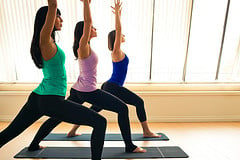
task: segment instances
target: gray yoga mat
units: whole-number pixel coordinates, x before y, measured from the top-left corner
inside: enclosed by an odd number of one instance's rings
[[[79,136],[71,137],[67,137],[67,134],[59,133],[52,133],[43,139],[43,141],[90,141],[91,135],[92,134],[82,134]],[[144,138],[142,134],[131,134],[133,142],[134,141],[160,141],[169,140],[169,139],[166,135],[162,133],[157,133],[162,136],[158,138]],[[123,140],[121,134],[109,133],[105,135],[105,141],[121,141]]]
[[[142,159],[155,158],[188,158],[188,156],[180,147],[176,146],[167,146],[163,147],[144,147],[142,148],[147,149],[147,153],[126,153],[124,147],[104,147],[102,157],[102,159],[125,159],[138,158]],[[16,158],[30,158],[61,159],[88,159],[90,158],[91,148],[89,147],[47,147],[47,148],[40,150],[31,152],[27,151],[27,148],[25,148],[13,157]]]

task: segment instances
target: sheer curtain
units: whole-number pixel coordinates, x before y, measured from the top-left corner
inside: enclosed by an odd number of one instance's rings
[[[219,79],[219,81],[225,82],[223,81],[232,82],[239,82],[240,80],[240,22],[239,18],[240,12],[239,5],[240,7],[240,1],[238,0],[231,0],[230,3],[229,12],[227,22],[226,31],[222,56],[220,68]]]
[[[190,17],[191,13],[192,1],[190,0],[163,0],[155,2],[154,22],[153,39],[152,66],[152,81],[157,82],[182,82],[182,77],[187,47],[189,27],[190,25]]]
[[[0,8],[1,15],[0,27],[1,32],[0,61],[0,69],[1,73],[0,80],[2,82],[40,82],[42,78],[41,70],[36,68],[30,56],[30,46],[33,33],[34,19],[37,11],[42,5],[47,5],[47,1],[13,0],[0,0]],[[127,77],[128,81],[147,81],[149,73],[150,54],[151,42],[152,14],[153,0],[132,0],[130,1],[123,1],[122,19],[123,33],[126,37],[126,41],[123,45],[124,52],[129,56],[130,60],[128,76]],[[107,37],[109,32],[115,28],[115,24],[114,15],[110,6],[114,4],[114,1],[108,0],[110,1],[93,1],[91,5],[93,24],[97,29],[98,34],[97,38],[92,39],[91,46],[95,51],[99,57],[98,72],[98,81],[102,82],[110,78],[112,68],[110,51],[108,49]],[[72,48],[74,27],[77,22],[83,20],[82,2],[78,0],[58,0],[58,8],[62,11],[63,24],[62,31],[57,34],[56,37],[57,42],[66,54],[66,67],[68,79],[68,82],[75,82],[79,72],[78,66],[73,54]]]
[[[4,0],[0,2],[0,10],[1,14],[0,27],[1,32],[0,37],[1,44],[0,49],[0,65],[1,75],[0,81],[14,82],[18,79],[23,77],[23,73],[22,75],[21,72],[34,74],[28,78],[24,78],[23,81],[30,79],[34,80],[36,71],[36,69],[32,70],[34,66],[31,60],[29,51],[31,39],[32,30],[33,26],[32,20],[33,16],[31,15],[35,14],[35,6],[31,3],[27,3],[30,1],[20,1],[8,0]]]
[[[152,24],[152,20],[153,0],[133,0],[129,1],[124,1],[123,15],[122,20],[123,18],[123,33],[126,37],[126,41],[123,45],[124,51],[128,56],[130,60],[129,63],[129,70],[126,81],[129,82],[145,82],[149,80],[149,71],[151,51],[151,40]]]
[[[222,37],[227,3],[227,0],[194,0],[193,7],[192,18],[192,22],[191,26],[189,47],[188,54],[186,74],[186,81],[191,82],[214,82],[217,69],[218,60],[220,51]]]
[[[1,72],[0,81],[9,82],[32,82],[39,81],[42,76],[40,71],[35,66],[31,58],[30,53],[30,46],[33,32],[34,18],[37,10],[40,6],[44,5],[43,1],[31,1],[23,0],[19,1],[11,0],[2,0],[0,3],[1,19],[0,23],[1,33],[1,46],[0,50]]]
[[[220,64],[218,80],[215,80],[223,35],[227,6],[229,0],[122,0],[123,4],[122,17],[122,21],[123,33],[126,37],[126,41],[122,46],[123,51],[127,54],[130,60],[128,73],[126,82],[151,82],[163,83],[203,82],[240,82],[240,30],[239,16],[240,14],[240,4],[239,0],[231,0],[228,17],[221,59]],[[47,5],[47,1],[33,0],[0,0],[0,82],[40,82],[42,78],[42,72],[35,67],[30,55],[30,46],[33,33],[34,20],[37,10],[42,6]],[[91,5],[93,24],[97,29],[98,37],[91,40],[91,47],[97,54],[99,58],[98,71],[98,82],[102,82],[106,80],[110,77],[112,69],[111,54],[108,48],[107,37],[109,32],[115,28],[115,24],[114,15],[110,7],[114,2],[114,0],[102,1],[93,0]],[[66,66],[68,82],[75,82],[79,73],[78,64],[73,54],[72,48],[74,27],[77,22],[83,20],[82,2],[78,0],[58,0],[58,8],[62,11],[63,24],[63,28],[56,36],[56,40],[60,47],[65,51],[66,57]]]

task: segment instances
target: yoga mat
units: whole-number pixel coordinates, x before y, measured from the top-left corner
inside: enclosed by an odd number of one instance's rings
[[[43,141],[90,141],[91,134],[82,134],[79,136],[71,137],[67,137],[67,134],[59,133],[52,133],[43,139]],[[142,134],[132,134],[132,140],[135,141],[158,141],[169,140],[169,139],[166,135],[162,133],[157,133],[162,136],[158,138],[144,138]],[[109,133],[105,135],[105,141],[121,141],[123,140],[121,134],[117,134],[113,133],[111,134]]]
[[[167,146],[163,147],[144,147],[142,148],[147,149],[147,153],[126,153],[124,147],[104,147],[102,157],[102,159],[125,159],[138,158],[142,159],[155,158],[188,158],[188,156],[180,147],[176,146]],[[90,154],[91,152],[90,147],[47,147],[47,148],[40,150],[31,152],[27,151],[27,148],[25,148],[16,155],[15,154],[14,158],[38,158],[59,159],[88,159],[90,158]]]

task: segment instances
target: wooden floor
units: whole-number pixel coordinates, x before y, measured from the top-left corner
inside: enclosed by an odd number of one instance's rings
[[[178,146],[182,148],[189,156],[189,158],[184,158],[187,160],[240,160],[240,122],[220,122],[216,123],[211,122],[207,123],[150,123],[151,129],[155,132],[160,132],[164,133],[169,137],[170,141],[161,141],[139,142],[134,142],[135,144],[143,147],[146,146]],[[4,146],[0,150],[0,160],[14,160],[13,156],[29,144],[34,135],[41,124],[42,123],[36,123],[30,127],[19,136]],[[89,142],[78,141],[72,142],[55,142],[45,141],[40,144],[46,146],[90,146]],[[107,129],[107,133],[119,133],[119,129],[117,123],[108,123]],[[63,123],[52,132],[66,132],[70,129],[72,125]],[[114,142],[105,141],[105,147],[116,146],[124,146],[123,142],[120,141]],[[139,123],[131,123],[132,133],[142,132]],[[86,133],[91,133],[91,128],[84,126],[79,129],[79,132]],[[9,123],[4,122],[0,122],[0,131],[4,129]],[[180,160],[178,159],[172,158],[168,160]],[[17,160],[23,160],[22,158]],[[26,160],[31,160],[29,159],[23,159]]]

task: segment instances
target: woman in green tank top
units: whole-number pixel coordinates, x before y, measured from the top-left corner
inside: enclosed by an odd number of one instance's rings
[[[90,125],[93,129],[91,139],[91,155],[93,160],[100,160],[101,158],[106,127],[106,119],[88,108],[73,102],[65,100],[67,85],[67,81],[65,67],[65,53],[55,44],[55,31],[60,31],[62,26],[62,20],[60,11],[57,8],[57,0],[48,0],[48,6],[42,7],[38,10],[35,18],[34,31],[31,47],[31,55],[34,62],[37,67],[42,69],[44,77],[42,81],[39,85],[30,95],[27,101],[10,125],[0,133],[0,148],[21,133],[32,124],[40,118],[45,115],[60,121],[63,121],[79,125]],[[27,150],[32,151],[43,148],[37,144],[40,142],[33,141]],[[45,126],[44,124],[39,130],[43,129]],[[38,132],[42,134],[47,134],[45,133]],[[47,121],[46,124],[51,123]]]
[[[44,67],[42,69],[44,77],[42,81],[38,87],[32,92],[34,92],[40,95],[54,95],[65,96],[66,94],[67,84],[67,80],[65,68],[65,55],[61,48],[56,44],[57,48],[57,51],[55,55],[51,59],[46,61],[46,60],[43,59],[43,65]]]

